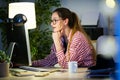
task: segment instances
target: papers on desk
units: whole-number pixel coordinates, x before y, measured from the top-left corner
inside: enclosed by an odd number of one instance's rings
[[[31,76],[35,74],[26,70],[18,69],[10,69],[10,73],[15,76]]]
[[[10,69],[10,71],[12,75],[21,77],[24,76],[29,76],[42,77],[49,75],[49,74],[55,72],[59,72],[63,70],[55,69],[49,69],[48,71],[44,71],[38,72],[26,70],[18,68],[13,68],[15,69]]]
[[[21,69],[17,69],[19,68],[15,69],[10,69],[10,71],[12,75],[21,77],[24,76],[29,76],[42,77],[49,75],[50,72],[37,72],[29,71]]]

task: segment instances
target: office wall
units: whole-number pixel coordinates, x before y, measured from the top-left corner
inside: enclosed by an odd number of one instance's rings
[[[100,23],[99,21],[99,26],[104,28],[104,34],[107,34],[107,30],[106,29],[108,25],[107,24],[107,19],[105,18],[107,18],[105,14],[106,14],[104,10],[103,12],[103,7],[100,6],[103,5],[101,6],[105,5],[103,4],[105,0],[61,0],[61,4],[63,8],[64,7],[68,8],[73,11],[77,13],[78,16],[81,20],[83,25],[92,25],[97,24],[97,20],[99,17]]]
[[[82,24],[91,24],[91,25],[96,23],[96,20],[99,13],[99,26],[104,28],[104,34],[108,34],[108,24],[109,26],[108,21],[108,17],[111,17],[111,19],[114,15],[116,11],[116,7],[112,9],[107,7],[105,1],[107,0],[61,0],[61,5],[64,7],[66,7],[75,12],[76,12],[81,20],[84,21]]]
[[[98,5],[100,0],[61,0],[61,5],[64,7],[66,7],[77,13],[79,16],[79,17],[83,16],[81,15],[87,12],[95,12],[100,11],[98,9]]]

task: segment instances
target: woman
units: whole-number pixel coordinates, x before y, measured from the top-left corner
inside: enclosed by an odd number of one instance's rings
[[[33,61],[32,66],[36,66],[47,67],[53,66],[58,63],[62,68],[68,68],[68,61],[77,61],[79,67],[90,67],[95,65],[96,63],[96,54],[93,45],[92,45],[90,40],[87,36],[83,29],[77,16],[75,13],[70,11],[69,9],[65,8],[57,8],[57,9],[53,11],[51,19],[52,19],[51,24],[53,31],[52,36],[54,43],[51,48],[51,52],[50,53],[45,59]]]

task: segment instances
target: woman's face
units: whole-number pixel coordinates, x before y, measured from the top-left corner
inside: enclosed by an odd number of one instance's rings
[[[53,29],[53,32],[55,32],[63,30],[64,26],[64,20],[62,20],[62,18],[58,16],[58,13],[56,12],[54,12],[51,17],[51,25]]]

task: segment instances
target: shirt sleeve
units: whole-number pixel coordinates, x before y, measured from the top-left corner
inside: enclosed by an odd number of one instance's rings
[[[49,55],[43,59],[39,60],[36,60],[32,62],[32,66],[34,66],[39,67],[37,66],[42,67],[48,67],[53,66],[58,62],[57,59],[55,52],[56,52],[55,45],[53,44],[51,48],[51,51]]]
[[[77,61],[78,62],[78,66],[89,66],[93,65],[92,53],[91,48],[91,47],[88,43],[86,39],[82,33],[78,33],[74,34],[74,35],[72,39],[69,51],[70,55],[70,61]],[[64,68],[68,68],[68,63],[67,59],[68,55],[68,50],[64,55],[64,51],[62,50],[60,50],[60,51],[56,53],[56,57],[57,55],[59,65]]]

